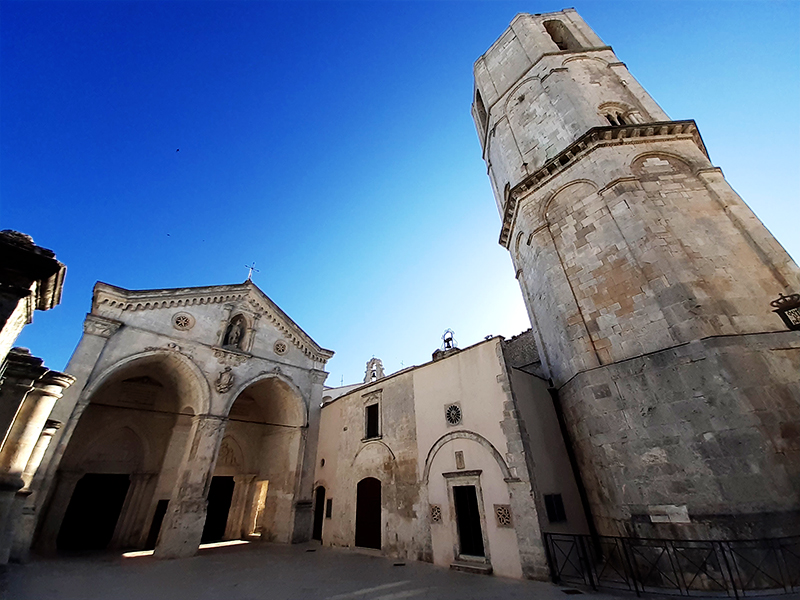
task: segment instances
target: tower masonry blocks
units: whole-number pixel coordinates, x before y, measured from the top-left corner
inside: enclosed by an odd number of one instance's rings
[[[602,534],[694,538],[748,538],[800,535],[800,332],[788,331],[769,305],[780,294],[800,293],[800,269],[710,162],[695,122],[671,120],[573,9],[542,15],[521,14],[475,65],[475,96],[472,110],[501,218],[500,243],[510,251],[536,337],[540,356],[560,400],[598,530]]]

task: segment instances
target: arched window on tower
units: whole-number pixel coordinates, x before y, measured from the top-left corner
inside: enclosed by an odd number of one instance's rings
[[[482,132],[485,133],[487,126],[487,122],[488,116],[480,92],[476,88],[475,95],[475,108],[476,112],[481,128]]]
[[[644,120],[636,109],[618,102],[609,102],[601,104],[598,108],[599,114],[606,119],[609,124],[613,126],[621,126],[638,124],[644,122]]]
[[[582,46],[577,40],[569,29],[559,20],[548,20],[543,23],[545,29],[560,51],[577,51],[582,50]]]

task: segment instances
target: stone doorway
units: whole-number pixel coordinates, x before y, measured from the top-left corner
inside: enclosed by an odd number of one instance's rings
[[[381,549],[381,482],[375,478],[368,477],[360,481],[357,486],[355,545],[360,547]]]
[[[476,487],[472,485],[463,485],[461,486],[453,486],[453,493],[459,542],[460,555],[479,557],[485,557],[481,520],[478,504]]]
[[[325,495],[325,488],[322,486],[318,486],[316,490],[314,512],[314,519],[313,524],[312,539],[322,541],[322,532],[324,515]]]
[[[113,536],[130,484],[130,476],[126,474],[97,474],[91,473],[85,475],[77,482],[59,532],[57,540],[57,550],[68,552],[76,552],[106,549]]]
[[[213,476],[209,490],[206,519],[201,539],[202,543],[216,542],[224,540],[235,484],[233,476]]]

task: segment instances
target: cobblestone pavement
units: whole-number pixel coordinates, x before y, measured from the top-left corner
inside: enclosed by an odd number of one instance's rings
[[[543,582],[523,581],[457,572],[425,563],[409,561],[402,563],[387,558],[341,549],[323,548],[316,544],[289,545],[269,544],[251,545],[201,550],[198,556],[186,559],[163,561],[145,557],[125,558],[118,554],[98,556],[35,560],[25,565],[10,565],[0,577],[0,597],[4,600],[125,600],[129,599],[144,600],[279,600],[283,599],[322,600],[397,600],[409,598],[450,600],[490,599],[517,599],[566,600],[564,588]],[[585,592],[586,600],[606,600],[616,596]],[[635,598],[632,594],[616,597]]]

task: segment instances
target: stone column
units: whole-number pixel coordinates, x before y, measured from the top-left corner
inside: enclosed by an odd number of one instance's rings
[[[26,396],[30,391],[37,380],[49,370],[43,366],[43,360],[30,355],[29,350],[22,348],[14,348],[8,355],[3,365],[2,380],[0,387],[0,449],[5,445],[5,441],[18,412]]]
[[[9,482],[13,479],[25,484],[22,477],[44,428],[47,417],[64,389],[68,387],[74,380],[71,376],[53,371],[49,371],[33,384],[33,389],[27,394],[19,408],[0,451],[0,480]],[[22,509],[30,494],[29,490],[17,491],[10,505],[5,507],[5,514],[0,516],[0,537],[0,564],[7,564],[11,549],[21,519]],[[3,495],[5,501],[11,493],[8,489]]]
[[[33,388],[24,399],[19,408],[0,451],[0,479],[10,476],[21,477],[27,466],[36,445],[40,438],[46,422],[57,400],[62,397],[62,392],[75,381],[73,376],[49,370],[33,384]]]
[[[110,548],[129,548],[137,546],[145,528],[147,513],[154,490],[157,475],[153,473],[135,473],[130,476],[130,483],[122,509],[110,543]]]
[[[257,475],[239,475],[234,477],[235,484],[224,539],[241,539],[246,535],[243,531],[243,525],[246,512],[248,512],[248,501],[251,496],[251,486]]]
[[[35,476],[54,434],[61,426],[60,422],[48,419],[23,472],[22,477],[24,484],[23,491],[29,491],[30,495],[26,497],[19,519],[19,525],[16,529],[12,542],[10,560],[18,562],[27,562],[36,524],[36,494],[42,479],[36,479]]]
[[[38,440],[33,449],[23,472],[22,477],[24,483],[24,487],[28,489],[32,489],[34,477],[41,463],[45,453],[53,437],[63,423],[51,419],[47,419]]]
[[[48,370],[42,366],[43,360],[32,356],[27,349],[15,348],[8,355],[4,363],[2,387],[0,387],[0,434],[2,438],[0,445],[0,564],[6,563],[17,519],[15,514],[19,509],[19,500],[15,497],[24,484],[21,476],[25,463],[18,469],[12,469],[12,460],[16,459],[15,464],[20,461],[15,452],[21,427],[24,427],[26,415],[24,409],[25,402],[36,383]],[[43,418],[39,424],[39,433],[44,423]]]
[[[193,556],[197,552],[205,522],[207,506],[207,496],[220,444],[224,435],[227,418],[213,415],[198,415],[193,420],[192,444],[182,462],[179,483],[172,496],[154,555],[159,558],[176,558]]]
[[[54,495],[47,512],[46,518],[39,536],[38,547],[43,554],[55,554],[57,547],[57,539],[62,523],[77,483],[85,473],[79,472],[60,472],[58,478]]]

